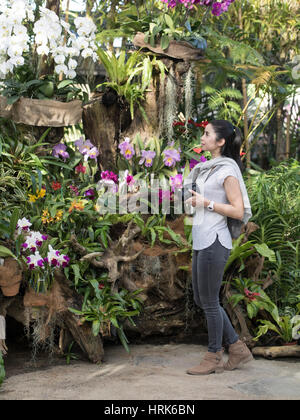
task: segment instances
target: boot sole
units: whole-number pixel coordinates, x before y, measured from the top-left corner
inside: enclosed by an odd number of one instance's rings
[[[214,373],[218,373],[216,374],[222,373],[224,372],[224,368],[215,368],[217,369],[213,369],[213,370],[201,373],[197,372],[190,371],[186,371],[187,374],[192,375],[199,376],[208,375]]]

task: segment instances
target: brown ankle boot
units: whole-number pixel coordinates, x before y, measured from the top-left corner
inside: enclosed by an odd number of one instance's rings
[[[206,375],[214,372],[215,373],[222,373],[224,370],[224,365],[222,357],[222,351],[220,351],[215,353],[209,352],[207,352],[204,357],[200,364],[192,368],[187,370],[186,373],[193,375]]]
[[[240,340],[237,341],[237,342],[229,346],[229,359],[224,365],[225,370],[232,370],[236,368],[241,364],[243,364],[251,361],[254,360],[254,359],[251,352],[248,348],[245,343],[244,343]]]

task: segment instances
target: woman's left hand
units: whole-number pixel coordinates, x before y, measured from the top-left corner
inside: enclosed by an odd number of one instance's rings
[[[192,190],[188,190],[194,195],[185,201],[185,203],[186,203],[193,206],[194,207],[204,207],[207,203],[208,200],[202,195]]]

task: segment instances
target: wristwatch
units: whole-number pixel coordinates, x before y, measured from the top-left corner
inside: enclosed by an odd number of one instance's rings
[[[208,210],[210,211],[214,211],[214,201],[210,201],[207,207]]]

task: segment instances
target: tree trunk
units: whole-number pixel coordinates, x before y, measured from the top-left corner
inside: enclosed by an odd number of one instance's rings
[[[119,130],[121,122],[121,112],[119,104],[116,101],[107,106],[103,104],[103,96],[101,95],[93,100],[83,108],[83,128],[86,138],[91,140],[91,141],[99,150],[100,154],[98,160],[101,170],[116,170],[116,155],[119,137]]]
[[[50,10],[54,11],[57,15],[59,15],[60,7],[60,0],[47,0],[46,7],[47,8]]]

